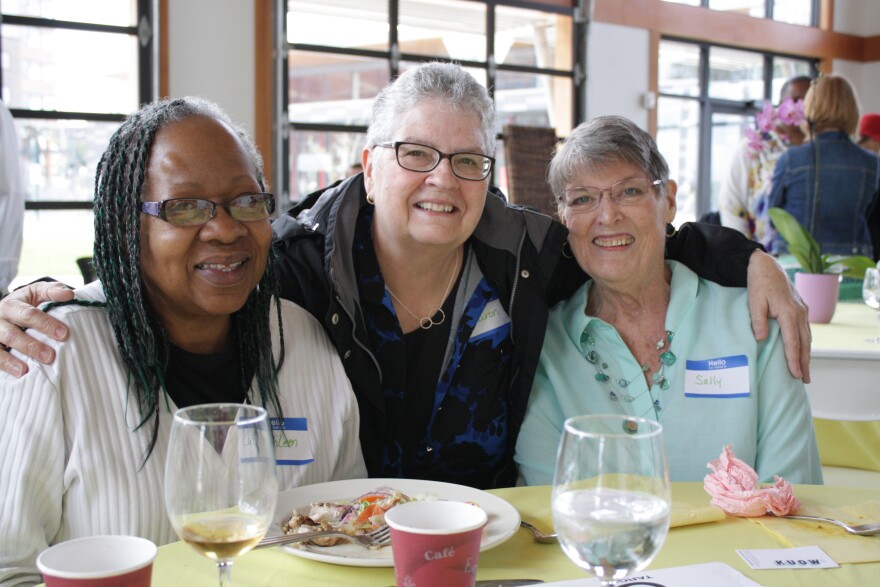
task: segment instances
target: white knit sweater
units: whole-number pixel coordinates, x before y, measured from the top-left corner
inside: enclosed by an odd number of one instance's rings
[[[30,585],[42,582],[34,564],[38,554],[49,545],[69,539],[96,534],[124,534],[142,536],[160,545],[177,539],[165,512],[163,496],[164,471],[171,418],[162,401],[158,439],[150,457],[140,469],[151,434],[151,424],[135,431],[139,417],[126,403],[126,374],[105,309],[72,305],[52,311],[70,326],[70,338],[64,344],[41,338],[56,349],[57,359],[48,366],[29,361],[29,374],[18,380],[0,372],[0,585]],[[279,376],[280,401],[285,417],[306,418],[314,461],[304,465],[277,465],[280,490],[329,480],[367,477],[359,442],[359,418],[355,397],[340,361],[319,323],[300,307],[283,300],[281,313],[287,356]],[[97,282],[77,291],[77,298],[103,300],[103,292]],[[272,311],[272,338],[277,341],[277,320]]]

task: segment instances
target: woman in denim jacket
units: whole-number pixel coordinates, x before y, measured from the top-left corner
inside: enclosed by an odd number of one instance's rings
[[[880,174],[880,158],[857,146],[850,138],[858,124],[859,114],[854,91],[844,78],[833,74],[816,79],[805,98],[805,112],[812,142],[791,148],[780,157],[774,171],[769,202],[771,207],[781,207],[793,215],[815,238],[823,253],[872,255],[872,247],[865,213],[878,190]],[[784,241],[777,239],[773,244],[773,254],[786,253]]]

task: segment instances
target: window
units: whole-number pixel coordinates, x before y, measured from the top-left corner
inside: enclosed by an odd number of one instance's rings
[[[753,124],[753,117],[767,99],[777,103],[783,82],[797,75],[815,75],[816,63],[810,60],[696,43],[672,39],[662,39],[659,50],[659,87],[657,144],[669,163],[671,177],[679,183],[677,222],[699,219],[704,213],[717,209],[717,198],[731,161],[745,129]]]
[[[818,0],[664,0],[669,2],[706,7],[715,10],[737,13],[759,18],[771,18],[776,21],[807,26],[816,26],[818,17]]]
[[[578,66],[584,62],[582,43],[574,41],[584,37],[583,25],[575,21],[574,3],[555,0],[286,0],[281,17],[285,27],[280,69],[288,74],[281,93],[280,119],[288,122],[288,128],[281,133],[279,176],[273,180],[292,202],[345,176],[352,163],[359,162],[373,98],[397,74],[426,60],[458,61],[491,90],[496,102],[499,129],[507,123],[554,127],[560,136],[568,133],[583,112]],[[505,188],[503,153],[499,149],[494,181]]]
[[[0,24],[0,85],[3,99],[15,118],[26,188],[25,240],[16,284],[41,275],[52,275],[73,285],[82,282],[74,259],[92,254],[92,223],[91,204],[96,166],[112,134],[125,115],[136,110],[139,104],[153,99],[153,0],[3,0]]]

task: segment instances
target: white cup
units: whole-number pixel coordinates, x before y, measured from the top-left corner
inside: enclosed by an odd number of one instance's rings
[[[152,563],[157,553],[157,546],[147,539],[132,536],[114,535],[99,535],[62,542],[48,548],[38,556],[36,563],[47,587],[149,587],[151,582]]]

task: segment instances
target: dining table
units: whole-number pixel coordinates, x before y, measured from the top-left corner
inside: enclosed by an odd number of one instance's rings
[[[680,526],[671,528],[659,552],[647,568],[653,570],[712,562],[725,563],[759,584],[768,587],[850,587],[864,585],[880,585],[880,556],[873,562],[842,564],[838,568],[752,570],[737,553],[736,549],[777,549],[791,547],[776,535],[751,519],[720,516],[713,516],[714,521]],[[235,561],[232,571],[232,584],[238,586],[272,587],[393,586],[395,581],[393,568],[345,566],[301,558],[276,547],[248,552]],[[476,579],[529,578],[548,582],[586,578],[590,576],[568,559],[558,544],[536,543],[528,531],[520,528],[506,541],[481,553]],[[200,555],[182,541],[160,546],[153,570],[153,585],[183,585],[187,587],[217,587],[217,573],[214,563]],[[550,504],[551,486],[532,486],[489,490],[514,506],[522,519],[548,531],[553,528]],[[794,485],[794,493],[805,505],[839,507],[880,501],[880,490],[804,485]],[[674,482],[672,486],[673,507],[706,511],[710,498],[700,482]],[[880,536],[864,537],[852,536],[853,540],[880,541]]]
[[[811,382],[806,387],[813,415],[822,464],[880,472],[880,343],[870,341],[880,335],[880,323],[878,312],[860,301],[839,301],[831,321],[826,324],[811,324],[812,341],[811,350]]]

